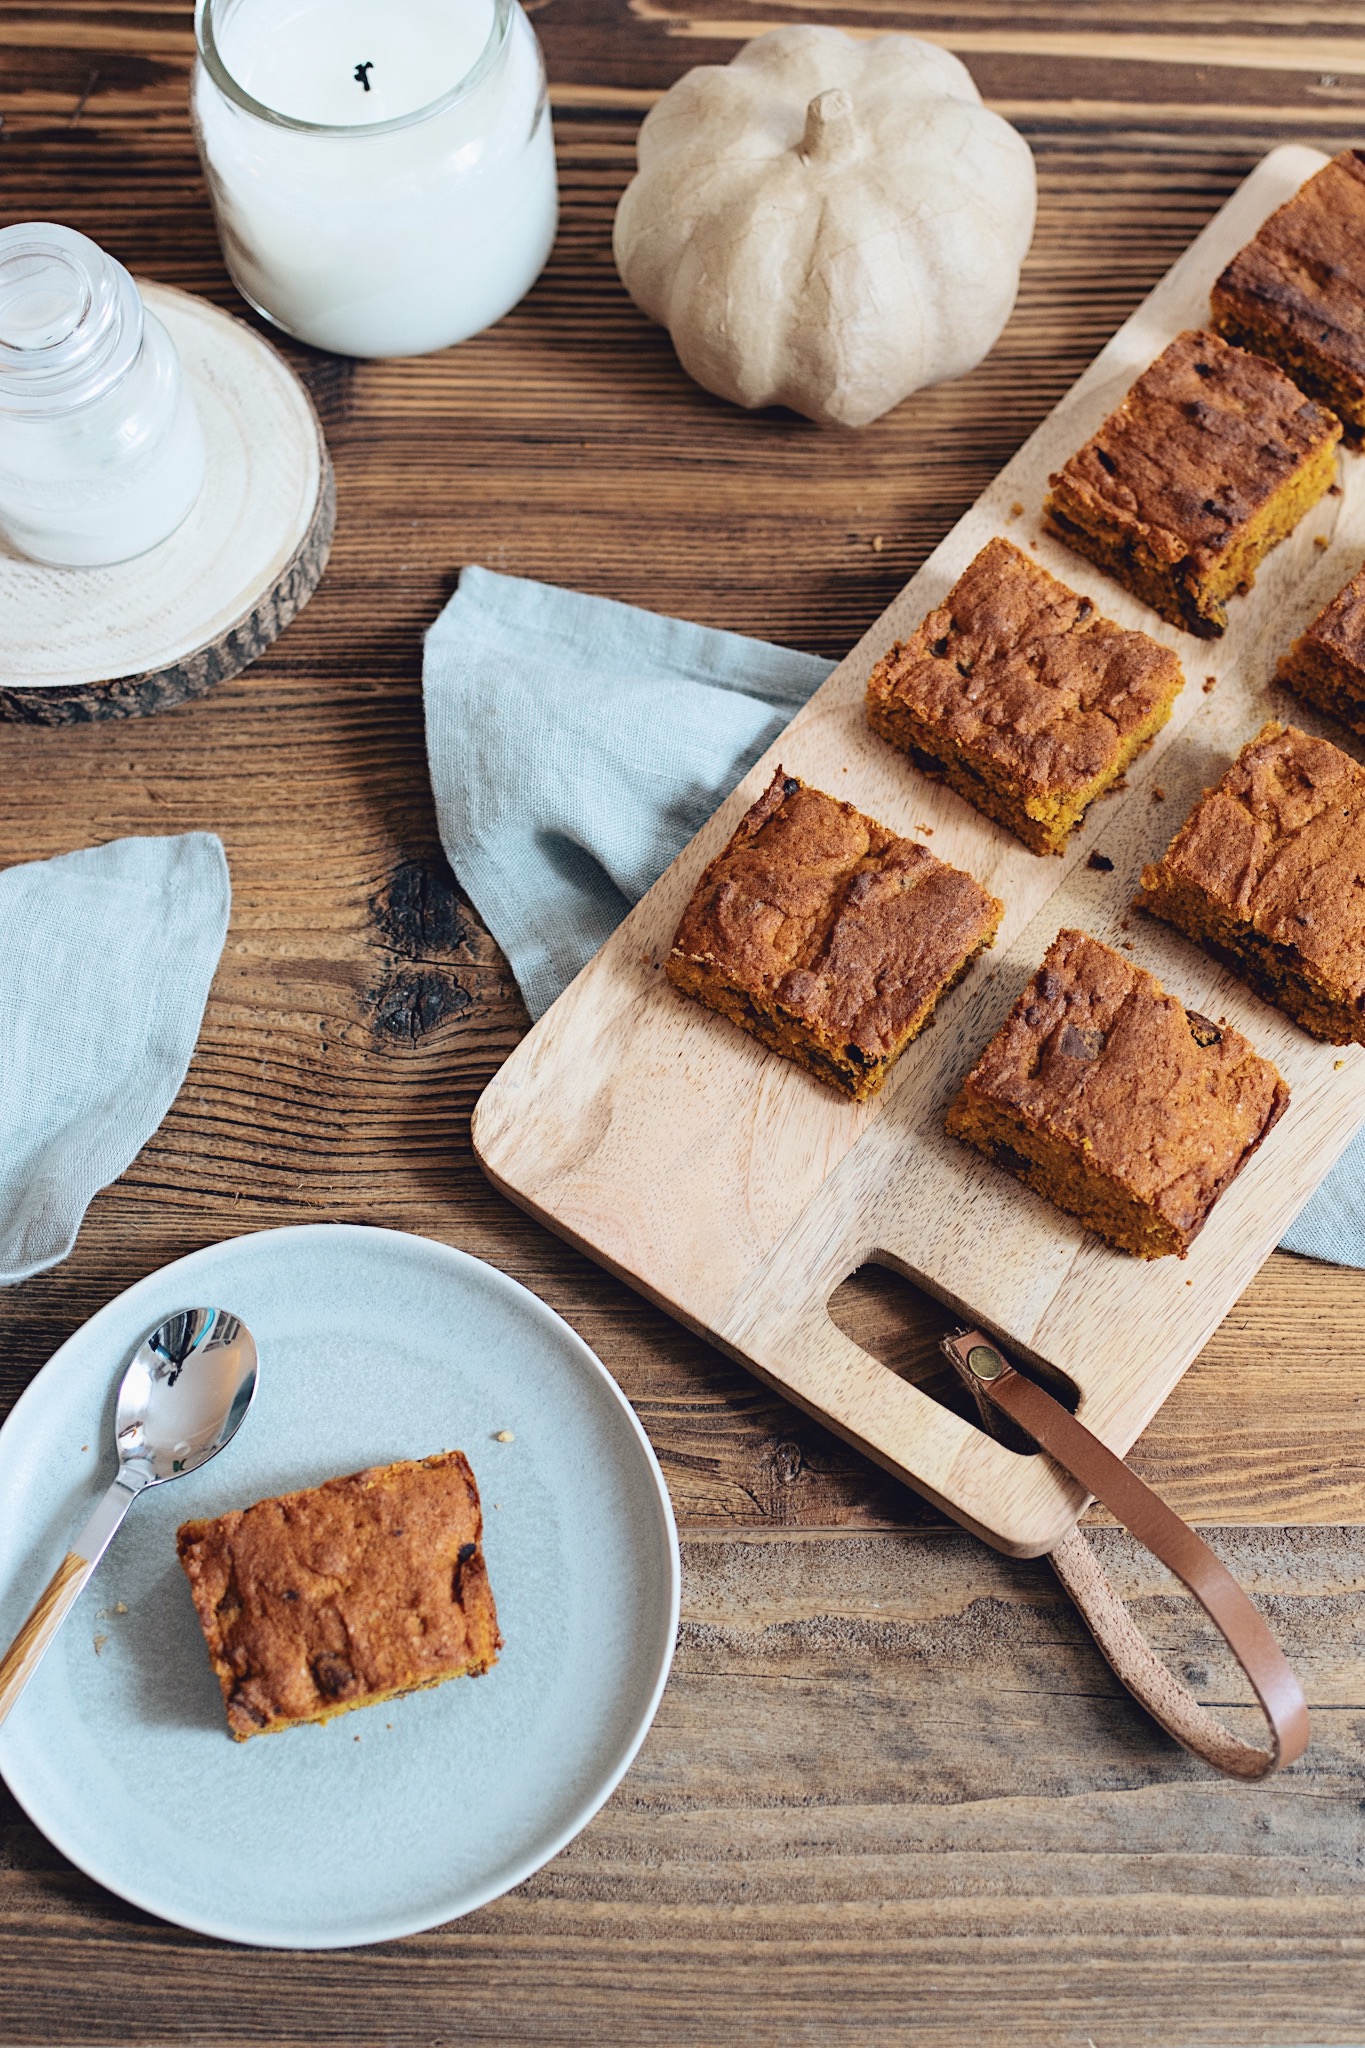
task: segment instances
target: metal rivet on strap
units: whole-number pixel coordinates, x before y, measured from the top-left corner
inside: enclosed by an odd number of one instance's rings
[[[979,1344],[972,1347],[967,1356],[967,1365],[977,1379],[985,1381],[995,1380],[1003,1375],[1007,1369],[1005,1362],[998,1352],[986,1345]]]

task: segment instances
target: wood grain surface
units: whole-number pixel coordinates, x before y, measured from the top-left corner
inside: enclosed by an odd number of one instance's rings
[[[1043,1565],[1008,1563],[935,1523],[914,1496],[492,1193],[468,1149],[471,1104],[527,1025],[504,964],[441,861],[422,756],[419,635],[474,559],[841,657],[1257,160],[1280,140],[1331,150],[1365,139],[1365,5],[1094,0],[1082,7],[822,5],[804,17],[935,34],[962,52],[989,101],[1024,128],[1040,163],[1040,224],[1014,320],[986,365],[854,438],[775,414],[745,418],[692,387],[615,279],[609,229],[642,111],[690,63],[727,60],[750,25],[802,18],[799,6],[547,0],[533,12],[551,70],[564,214],[543,281],[498,329],[441,358],[355,364],[288,347],[321,413],[338,472],[338,538],[319,593],[263,660],[197,703],[145,722],[0,733],[0,861],[43,857],[130,831],[220,830],[233,868],[234,919],[194,1065],[174,1111],[120,1183],[95,1201],[71,1258],[0,1299],[0,1404],[9,1404],[63,1337],[113,1293],[169,1258],[236,1231],[328,1217],[419,1229],[495,1261],[564,1313],[621,1380],[658,1447],[689,1542],[687,1619],[676,1676],[642,1758],[593,1827],[528,1886],[455,1927],[372,1952],[261,1958],[167,1929],[79,1878],[0,1794],[0,2039],[20,2043],[446,2042],[1065,2044],[1064,2048],[1365,2042],[1365,1932],[1360,1903],[1365,1543],[1349,1528],[1217,1536],[1308,1678],[1317,1735],[1307,1763],[1263,1793],[1216,1783],[1166,1743],[1117,1689]],[[189,5],[0,4],[0,198],[5,218],[57,217],[94,235],[137,270],[241,310],[223,273],[188,128]],[[1184,1512],[1215,1523],[1276,1511],[1285,1522],[1365,1521],[1365,1276],[1276,1255],[1137,1445],[1133,1461]],[[833,1311],[860,1344],[931,1379],[935,1306],[877,1270],[846,1284]],[[1186,1603],[1162,1594],[1149,1614],[1213,1703],[1229,1696]]]

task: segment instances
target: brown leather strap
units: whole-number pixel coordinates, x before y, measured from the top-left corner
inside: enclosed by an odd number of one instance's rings
[[[943,1350],[975,1395],[984,1415],[998,1410],[1110,1509],[1123,1525],[1186,1585],[1224,1637],[1247,1676],[1269,1722],[1273,1747],[1268,1751],[1243,1742],[1199,1704],[1149,1648],[1077,1529],[1051,1555],[1060,1579],[1085,1616],[1113,1669],[1171,1735],[1222,1771],[1248,1780],[1261,1777],[1301,1756],[1309,1739],[1308,1714],[1300,1682],[1247,1594],[1197,1534],[1063,1406],[1009,1363],[995,1340],[974,1330],[943,1340]]]

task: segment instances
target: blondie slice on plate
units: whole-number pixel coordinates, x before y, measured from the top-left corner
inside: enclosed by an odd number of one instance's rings
[[[238,1740],[330,1717],[464,1674],[482,1673],[495,1661],[501,1640],[481,1546],[482,1522],[477,1484],[464,1453],[452,1451],[364,1471],[179,1528],[177,1545],[226,1708],[230,1732]]]

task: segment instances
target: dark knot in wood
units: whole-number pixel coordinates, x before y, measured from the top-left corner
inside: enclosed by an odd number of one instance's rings
[[[793,1441],[783,1440],[775,1445],[771,1453],[770,1462],[774,1477],[782,1486],[795,1483],[803,1468],[803,1455],[800,1445]]]
[[[385,1037],[414,1044],[439,1024],[469,1009],[473,1000],[471,993],[447,971],[401,969],[379,989],[375,997],[374,1020],[375,1030]]]
[[[456,890],[455,878],[447,863],[439,857],[429,861],[414,858],[404,859],[396,866],[383,888],[370,900],[369,909],[384,944],[394,952],[413,961],[455,952],[469,937],[469,929]]]

